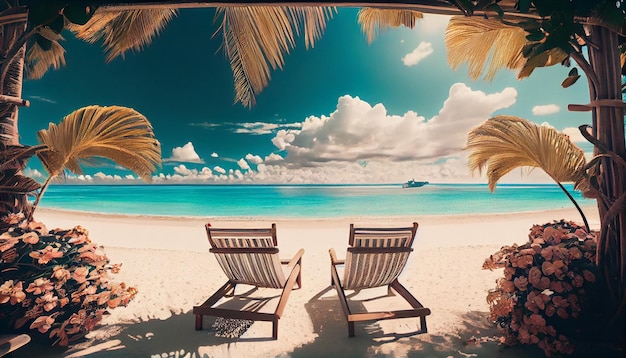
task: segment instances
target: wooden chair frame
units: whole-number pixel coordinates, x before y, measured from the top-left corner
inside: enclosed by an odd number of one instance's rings
[[[390,294],[392,289],[408,302],[412,308],[403,310],[373,312],[355,313],[352,312],[337,270],[337,266],[341,265],[345,265],[345,260],[339,260],[334,249],[332,247],[329,251],[331,262],[331,283],[337,292],[343,313],[348,323],[348,327],[349,337],[355,337],[355,322],[416,317],[420,317],[420,331],[416,333],[427,333],[426,316],[431,313],[430,309],[424,307],[396,278],[388,286],[388,291]],[[410,252],[414,249],[411,248],[417,230],[418,224],[413,222],[413,228],[355,228],[353,224],[350,225],[350,235],[348,252],[355,253],[391,253]],[[394,231],[411,229],[411,237],[399,247],[352,247],[355,243],[355,237],[358,237],[360,233],[366,233],[374,236],[377,232],[385,235]]]
[[[285,279],[277,306],[273,313],[266,313],[246,311],[242,311],[213,307],[220,299],[234,295],[237,282],[230,279],[201,305],[193,307],[193,312],[196,316],[195,329],[202,330],[203,315],[258,321],[268,321],[273,323],[272,339],[276,340],[278,336],[278,321],[283,314],[289,295],[297,284],[298,289],[302,287],[301,273],[302,257],[305,251],[301,249],[289,260],[280,260],[281,266],[286,264],[289,274]],[[209,224],[205,226],[211,247],[210,252],[217,254],[221,253],[262,254],[278,254],[275,223],[270,229],[214,229]],[[234,244],[245,244],[241,246],[223,246]],[[234,238],[228,242],[225,237]],[[272,287],[277,289],[281,287]]]

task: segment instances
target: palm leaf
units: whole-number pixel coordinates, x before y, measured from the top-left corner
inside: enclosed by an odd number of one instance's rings
[[[571,142],[567,136],[550,127],[541,126],[521,118],[509,116],[497,116],[488,120],[478,127],[469,132],[466,150],[470,151],[468,166],[471,171],[486,171],[490,191],[494,191],[497,181],[512,170],[521,167],[539,167],[558,183],[567,182],[574,182],[579,190],[585,190],[584,183],[584,175],[585,159],[583,151]]]
[[[51,176],[56,176],[66,169],[78,174],[82,173],[81,165],[93,157],[102,157],[110,159],[120,165],[134,172],[147,182],[151,179],[151,175],[161,163],[161,151],[159,142],[155,139],[152,127],[146,118],[135,110],[129,108],[116,106],[107,107],[89,106],[73,112],[64,118],[60,125],[50,124],[48,129],[39,131],[37,135],[40,142],[49,148],[37,154]]]
[[[522,67],[518,73],[517,79],[522,79],[530,76],[534,70],[539,67],[546,67],[562,63],[569,55],[566,52],[559,48],[553,48],[546,51],[533,56],[527,59],[525,64]]]
[[[365,8],[359,9],[358,18],[358,23],[361,24],[361,30],[367,37],[368,43],[372,43],[376,36],[382,32],[392,27],[399,27],[403,25],[411,29],[413,29],[417,20],[423,18],[423,13],[418,11],[397,9]]]
[[[61,36],[49,28],[38,28],[38,34],[34,36],[42,36],[44,41],[49,41],[50,45],[50,49],[44,50],[37,41],[33,41],[28,48],[25,59],[26,65],[26,72],[30,79],[41,79],[50,67],[57,69],[66,65],[64,56],[65,51],[59,42],[65,39]]]
[[[126,51],[131,50],[139,51],[149,44],[177,13],[175,9],[150,9],[118,11],[98,9],[85,25],[68,24],[67,28],[74,33],[77,38],[93,43],[102,40],[108,62],[119,56],[123,57]]]
[[[493,79],[497,71],[502,68],[515,69],[521,68],[526,62],[522,52],[524,45],[528,42],[526,38],[527,32],[520,27],[507,25],[495,19],[486,19],[475,17],[462,17],[458,16],[451,18],[445,33],[445,40],[448,53],[448,62],[454,70],[460,65],[467,62],[469,66],[468,73],[473,79],[477,79],[484,71],[486,64],[490,61],[485,77],[489,80]]]
[[[295,37],[299,32],[300,23],[303,24],[307,46],[312,45],[321,34],[325,26],[325,18],[331,16],[332,10],[323,7],[301,8],[276,6],[218,7],[216,17],[222,19],[217,32],[222,32],[224,52],[229,59],[233,73],[235,89],[235,102],[240,102],[245,106],[252,107],[255,103],[255,96],[263,90],[269,82],[271,69],[282,68],[284,61],[284,54],[288,53],[295,45]]]

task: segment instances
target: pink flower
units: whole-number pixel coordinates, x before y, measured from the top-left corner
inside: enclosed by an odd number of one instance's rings
[[[51,327],[55,320],[52,316],[41,316],[36,318],[34,322],[30,325],[30,329],[37,329],[41,333],[46,333]]]
[[[0,305],[8,302],[12,305],[22,302],[26,298],[26,294],[23,292],[22,281],[18,281],[15,285],[13,280],[9,280],[5,282],[0,286]]]
[[[56,248],[51,247],[53,246],[48,245],[43,250],[33,251],[28,255],[33,258],[38,259],[38,263],[42,265],[46,264],[53,259],[62,257],[63,253]]]
[[[38,243],[39,241],[39,236],[34,232],[28,232],[26,233],[19,238],[21,238],[23,242],[33,245]]]
[[[36,301],[37,304],[42,304],[43,306],[44,311],[48,312],[55,308],[57,306],[58,302],[58,297],[54,296],[52,292],[47,292],[46,294],[42,296],[37,298]]]
[[[44,278],[38,278],[33,281],[26,290],[26,292],[32,293],[35,295],[39,295],[41,294],[52,290],[54,286],[52,285],[48,279]]]
[[[14,237],[9,234],[11,233],[6,232],[1,235],[0,236],[0,252],[4,252],[10,249],[16,244],[20,241],[19,240],[18,237]]]

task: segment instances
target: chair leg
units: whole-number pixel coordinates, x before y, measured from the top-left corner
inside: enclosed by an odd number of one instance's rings
[[[427,333],[426,317],[425,316],[421,316],[420,319],[420,324],[421,330],[423,333]]]
[[[195,329],[198,330],[202,330],[203,320],[203,315],[196,314],[195,325]]]
[[[278,338],[278,318],[274,318],[273,323],[273,334],[272,336],[273,340],[277,340]]]
[[[348,321],[349,338],[350,337],[354,337],[355,335],[355,325],[354,321]]]

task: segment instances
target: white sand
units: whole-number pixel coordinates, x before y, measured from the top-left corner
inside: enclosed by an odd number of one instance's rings
[[[102,246],[112,263],[123,263],[122,270],[112,281],[123,281],[140,291],[128,307],[115,308],[99,328],[88,336],[90,342],[78,344],[66,351],[45,351],[45,356],[140,357],[336,357],[389,356],[452,357],[499,356],[503,347],[494,342],[465,345],[470,336],[484,337],[498,334],[488,322],[487,292],[502,273],[481,270],[484,259],[504,245],[525,243],[530,226],[560,219],[582,221],[575,209],[544,212],[458,216],[428,216],[373,218],[344,218],[319,220],[281,219],[273,220],[198,218],[177,218],[101,215],[40,209],[34,217],[50,228],[69,228],[80,225],[89,230],[91,240]],[[271,340],[271,323],[256,322],[238,339],[218,338],[211,326],[215,318],[205,318],[203,331],[195,331],[192,307],[201,303],[227,280],[210,252],[203,225],[210,221],[214,227],[266,227],[276,221],[281,256],[288,259],[300,248],[304,248],[303,267],[303,288],[292,292],[284,314],[279,323],[279,340]],[[418,319],[402,319],[356,324],[356,337],[350,339],[335,290],[330,290],[330,265],[328,249],[334,247],[341,258],[346,252],[349,223],[371,226],[409,226],[414,220],[420,224],[412,256],[400,280],[432,313],[427,319],[428,334],[409,335],[418,328]],[[15,357],[39,355],[37,343],[19,350]],[[592,227],[598,228],[597,209],[588,206],[585,210]],[[524,357],[536,351],[507,349],[505,355]],[[392,306],[403,300],[393,296],[382,304]],[[376,302],[365,302],[366,307],[375,307]]]

